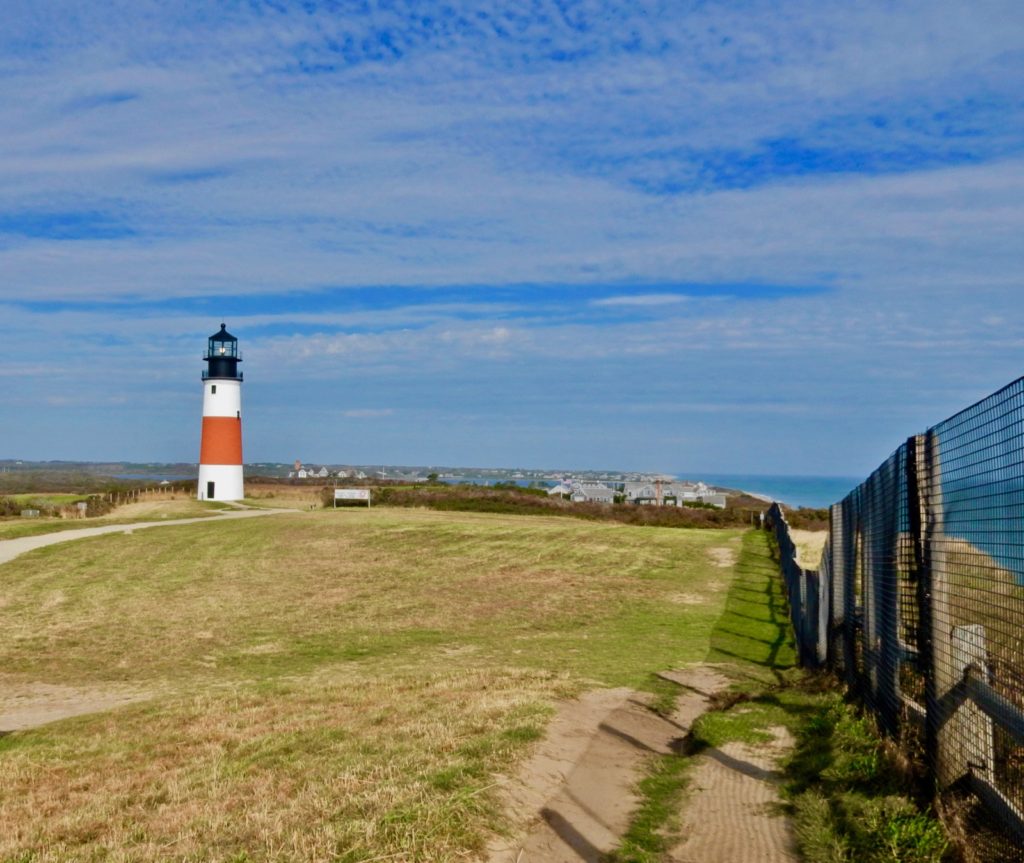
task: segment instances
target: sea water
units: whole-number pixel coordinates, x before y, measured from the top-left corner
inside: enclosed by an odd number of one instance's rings
[[[681,479],[702,481],[710,485],[744,491],[797,507],[824,508],[843,499],[851,490],[863,481],[864,477],[780,475],[722,474],[704,473],[697,471],[687,471],[677,474]]]

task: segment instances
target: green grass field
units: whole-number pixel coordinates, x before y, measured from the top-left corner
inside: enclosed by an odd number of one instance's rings
[[[34,503],[46,506],[61,506],[88,499],[86,495],[68,493],[64,494],[56,493],[45,494],[27,493],[8,495],[8,497],[22,504],[27,506]]]
[[[148,700],[113,711],[74,718],[0,737],[0,861],[106,860],[339,861],[470,859],[502,821],[494,786],[497,775],[512,770],[541,732],[557,700],[590,687],[624,685],[657,690],[655,672],[706,659],[730,594],[736,556],[742,568],[764,566],[768,549],[761,534],[648,528],[571,520],[385,509],[302,513],[103,537],[39,550],[0,568],[0,684],[10,689],[40,681],[72,687],[86,695],[124,686],[149,695]],[[770,621],[755,649],[768,656],[785,628]],[[719,661],[749,649],[726,639],[717,648]]]

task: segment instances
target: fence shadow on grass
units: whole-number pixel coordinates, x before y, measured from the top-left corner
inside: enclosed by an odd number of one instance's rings
[[[713,628],[707,660],[743,664],[749,663],[767,670],[777,679],[781,679],[782,672],[795,666],[796,658],[784,589],[779,577],[777,564],[771,555],[766,535],[758,530],[745,534],[734,577],[728,593],[724,610]]]

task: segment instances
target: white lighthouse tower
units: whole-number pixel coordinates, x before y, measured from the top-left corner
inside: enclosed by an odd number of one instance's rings
[[[197,497],[201,500],[234,501],[244,498],[241,423],[241,409],[240,390],[243,376],[236,367],[242,359],[237,338],[226,331],[226,325],[222,323],[220,331],[209,338],[207,352],[203,359],[210,365],[202,372],[203,396],[202,433]]]

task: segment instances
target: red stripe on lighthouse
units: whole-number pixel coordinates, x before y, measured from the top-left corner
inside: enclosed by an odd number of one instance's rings
[[[241,419],[233,417],[203,417],[200,460],[200,464],[213,465],[239,465],[243,463],[242,456]]]

